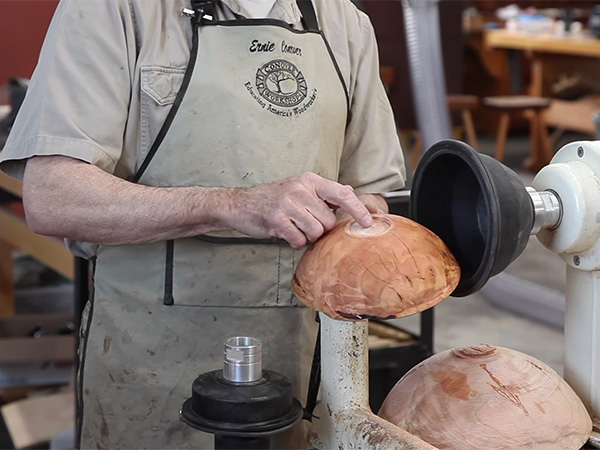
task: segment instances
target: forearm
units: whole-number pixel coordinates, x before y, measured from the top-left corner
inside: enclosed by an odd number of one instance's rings
[[[62,156],[43,156],[30,159],[25,170],[23,199],[28,223],[31,229],[40,234],[69,238],[89,242],[112,245],[145,243],[192,236],[220,230],[235,230],[256,238],[282,238],[298,250],[335,226],[336,218],[328,205],[337,205],[351,215],[363,226],[371,226],[372,220],[369,211],[350,188],[312,173],[306,173],[271,183],[248,188],[168,187],[151,187],[132,183],[118,178],[82,161]]]
[[[194,187],[150,187],[129,182],[106,173],[94,166],[71,158],[56,156],[32,158],[27,165],[25,173],[23,199],[29,226],[37,233],[103,244],[136,244],[197,235],[227,228],[224,219],[230,205],[231,189]]]

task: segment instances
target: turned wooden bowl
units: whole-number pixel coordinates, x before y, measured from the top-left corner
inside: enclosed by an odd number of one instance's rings
[[[388,394],[379,413],[381,417],[417,436],[441,450],[471,450],[492,449],[515,450],[578,450],[585,444],[592,430],[592,421],[581,400],[566,382],[550,367],[533,357],[510,349],[483,344],[475,346],[448,350],[432,356],[409,371]]]
[[[293,291],[303,303],[336,319],[357,320],[368,318],[388,319],[406,316],[428,309],[447,297],[456,287],[460,278],[460,269],[457,262],[445,244],[431,231],[410,219],[388,214],[373,215],[373,226],[364,228],[353,220],[344,221],[324,235],[307,249],[299,261],[292,282]]]

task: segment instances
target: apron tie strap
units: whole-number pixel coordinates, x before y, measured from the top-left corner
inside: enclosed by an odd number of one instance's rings
[[[315,10],[311,0],[297,0],[297,4],[302,14],[302,20],[306,30],[316,32],[320,32],[319,28]]]

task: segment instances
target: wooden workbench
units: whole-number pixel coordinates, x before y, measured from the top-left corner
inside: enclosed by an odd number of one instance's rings
[[[600,58],[600,40],[587,35],[571,36],[558,36],[547,34],[535,34],[523,32],[511,31],[503,29],[489,30],[486,33],[486,44],[492,47],[534,51],[539,52],[554,53],[572,55],[593,57]]]
[[[550,86],[559,74],[579,74],[585,83],[600,92],[600,40],[588,35],[570,36],[558,36],[547,34],[535,34],[498,29],[485,31],[485,44],[488,48],[524,51],[531,61],[531,82],[529,88],[529,94],[539,96],[551,96]],[[600,95],[589,95],[576,100],[565,100],[555,99],[545,114],[545,118],[547,125],[588,134],[593,138],[596,133],[595,126],[592,116],[593,112],[600,109]]]

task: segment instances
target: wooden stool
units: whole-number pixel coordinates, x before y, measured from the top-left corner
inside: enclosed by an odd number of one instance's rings
[[[490,108],[500,111],[500,115],[495,153],[495,158],[500,161],[504,161],[506,143],[510,122],[510,114],[513,112],[521,112],[526,114],[530,122],[530,135],[531,155],[523,166],[528,170],[537,171],[550,162],[554,153],[551,145],[543,115],[544,111],[550,106],[551,100],[546,98],[522,95],[524,96],[509,96],[487,97],[483,99],[483,104]]]
[[[474,149],[478,150],[478,144],[474,125],[471,112],[479,107],[479,98],[473,95],[453,94],[449,94],[447,98],[449,109],[452,112],[457,111],[461,112],[462,122],[467,141]],[[414,136],[414,142],[412,146],[411,167],[414,172],[422,151],[422,139],[418,130],[399,130],[402,142],[408,142],[413,134]],[[396,83],[396,69],[392,66],[380,66],[380,77],[387,93],[389,94],[391,87]],[[454,129],[453,136],[456,139],[460,139],[461,133]]]
[[[461,112],[462,124],[466,136],[466,140],[476,151],[478,148],[478,143],[472,116],[471,112],[479,107],[479,98],[473,95],[459,94],[450,94],[446,96],[450,112]],[[414,172],[422,152],[422,140],[419,132],[417,132],[412,150],[410,167]],[[462,133],[455,128],[452,135],[456,139],[460,139]]]
[[[459,111],[461,114],[462,122],[466,136],[466,140],[474,149],[478,149],[478,143],[473,120],[472,115],[472,111],[476,110],[479,106],[479,99],[476,95],[454,94],[448,94],[447,99],[450,112]]]

